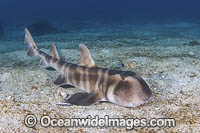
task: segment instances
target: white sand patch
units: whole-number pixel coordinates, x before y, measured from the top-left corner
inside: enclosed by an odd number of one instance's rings
[[[125,128],[110,129],[102,128],[98,129],[92,128],[42,128],[39,124],[34,129],[28,128],[24,125],[23,120],[26,114],[31,113],[35,114],[38,118],[45,114],[47,114],[53,117],[76,118],[74,117],[84,118],[90,115],[93,117],[97,115],[100,117],[107,115],[114,118],[145,118],[149,119],[154,118],[163,118],[168,117],[177,119],[177,126],[174,128],[166,128],[165,131],[186,131],[190,130],[197,131],[200,129],[197,125],[199,123],[200,91],[199,87],[200,81],[199,69],[200,61],[198,58],[185,57],[181,57],[181,51],[186,51],[185,47],[179,50],[177,57],[171,57],[170,51],[176,47],[147,47],[127,48],[125,54],[123,48],[117,49],[112,49],[106,50],[108,54],[111,51],[117,55],[118,52],[127,56],[118,56],[119,59],[126,63],[134,62],[137,65],[133,68],[123,68],[125,69],[129,69],[142,75],[148,83],[153,92],[153,99],[148,103],[135,108],[126,108],[106,102],[87,107],[75,106],[68,106],[64,107],[55,105],[57,103],[61,103],[65,100],[63,98],[81,90],[74,88],[65,89],[54,85],[53,82],[56,78],[58,74],[54,71],[50,71],[40,68],[37,64],[39,60],[34,58],[24,57],[20,60],[26,62],[19,64],[13,68],[1,67],[0,72],[0,97],[1,101],[0,106],[2,114],[0,118],[1,123],[1,131],[6,131],[10,130],[17,131],[23,131],[27,132],[34,131],[40,132],[45,131],[92,131],[125,131]],[[112,61],[111,56],[105,54],[104,59],[98,57],[99,54],[106,51],[102,49],[92,49],[91,51],[95,54],[94,58],[98,60],[98,63],[107,66],[103,60]],[[78,56],[78,50],[70,49],[61,49],[65,59],[77,62],[78,57],[72,56],[71,52]],[[23,51],[9,52],[9,56],[12,60],[17,52],[19,57],[26,53]],[[142,54],[149,55],[145,57],[133,56],[139,53],[138,49],[146,51]],[[195,54],[198,47],[192,50]],[[157,128],[153,128],[152,130],[159,130]],[[113,56],[113,62],[116,59]],[[200,55],[197,53],[196,57]]]

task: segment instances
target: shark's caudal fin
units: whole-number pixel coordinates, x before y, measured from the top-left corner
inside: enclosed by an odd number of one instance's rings
[[[47,68],[48,66],[49,68],[49,64],[46,62],[48,62],[45,57],[45,56],[49,56],[50,55],[48,55],[43,52],[39,50],[31,35],[31,34],[27,28],[25,28],[25,38],[24,42],[27,43],[28,43],[28,50],[27,55],[30,56],[35,56],[39,54],[40,57],[42,58],[40,62],[39,66]],[[50,56],[57,59],[60,60],[60,58],[57,51],[55,44],[51,44]]]
[[[26,27],[25,30],[25,38],[24,43],[28,43],[28,50],[27,55],[30,56],[36,56],[37,54],[38,48],[31,35],[28,29]]]
[[[92,57],[91,58],[91,54],[87,47],[83,44],[81,44],[79,45],[80,49],[80,56],[79,63],[78,64],[82,66],[90,67],[94,67],[95,65],[95,63]]]

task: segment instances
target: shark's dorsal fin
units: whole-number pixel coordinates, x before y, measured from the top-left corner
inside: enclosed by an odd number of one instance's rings
[[[94,61],[92,57],[91,58],[91,54],[87,47],[83,44],[81,44],[79,45],[80,49],[80,56],[79,63],[77,63],[81,66],[92,67],[96,66]]]
[[[60,60],[60,57],[57,51],[56,47],[54,43],[51,44],[50,55],[55,58]]]
[[[59,60],[60,60],[60,57],[57,51],[56,47],[54,43],[52,43],[51,46],[50,51],[50,55],[55,58]],[[42,59],[41,58],[39,66],[42,67],[47,68],[50,66]]]

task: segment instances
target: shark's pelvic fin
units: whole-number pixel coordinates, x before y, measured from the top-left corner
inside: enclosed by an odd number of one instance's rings
[[[91,67],[92,67],[96,66],[94,61],[92,57],[91,58],[91,54],[87,47],[83,44],[81,44],[79,45],[80,49],[80,56],[79,63],[78,64],[82,66]]]
[[[73,95],[68,99],[65,101],[68,103],[76,105],[88,106],[96,103],[100,101],[101,98],[97,92],[97,94],[89,93],[76,93]]]
[[[54,82],[54,84],[59,85],[64,85],[68,83],[66,83],[66,79],[63,75],[59,75],[58,77]]]
[[[25,36],[24,43],[28,43],[28,50],[27,55],[30,56],[36,56],[37,54],[37,52],[38,48],[33,39],[28,29],[26,27],[25,29]]]

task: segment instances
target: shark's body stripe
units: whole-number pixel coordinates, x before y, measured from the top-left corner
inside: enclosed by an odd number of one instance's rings
[[[69,70],[70,66],[69,68],[70,64],[67,64],[66,66],[65,73],[64,73],[67,80],[67,83],[70,84],[69,74]]]
[[[74,69],[73,64],[70,64],[69,67],[69,75],[68,73],[69,77],[69,83],[73,85],[74,85],[73,77]]]
[[[44,60],[45,60],[45,62],[49,64],[50,62],[51,56],[47,54],[42,51],[38,50],[40,51],[38,53],[40,57]]]
[[[57,69],[59,69],[61,73],[62,71],[63,73],[63,68],[62,70],[63,66],[67,63],[61,60],[56,59],[55,62],[56,60],[57,64]],[[58,61],[59,62],[57,62],[57,61]]]
[[[99,70],[93,67],[91,68],[89,68],[88,71],[88,75],[89,89],[90,92],[95,91],[96,87],[96,85],[98,77],[97,72]]]
[[[83,69],[82,77],[83,87],[83,88],[87,88],[87,70],[89,69]]]
[[[99,71],[101,72],[98,72],[102,74],[99,76],[98,86],[100,87],[98,87],[103,94],[105,95],[105,88],[104,90],[105,87],[104,86],[106,78],[106,73],[107,69],[105,68],[99,68]]]
[[[81,78],[81,74],[80,70],[81,68],[76,66],[74,69],[74,76],[73,74],[74,84],[75,82],[76,86],[79,86],[81,88],[80,82]]]
[[[85,73],[86,77],[85,84],[86,87],[85,88],[89,89],[90,85],[89,84],[89,80],[88,82],[89,78],[89,73],[88,75],[89,68],[86,68]],[[88,91],[87,90],[87,92],[88,92]]]
[[[103,75],[104,79],[103,77],[103,83],[102,81],[103,85],[102,83],[103,89],[102,87],[103,91],[103,93],[105,96],[106,101],[108,99],[107,96],[107,90],[106,86],[108,81],[108,71],[110,70],[106,70],[104,74]]]
[[[98,76],[97,81],[95,85],[95,88],[99,90],[101,92],[102,92],[102,88],[100,86],[101,82],[100,84],[100,81],[102,77],[102,73],[103,73],[101,69],[98,69],[97,72],[97,78]],[[95,89],[95,91],[96,91],[96,90]]]
[[[83,78],[84,74],[84,70],[81,66],[78,70],[80,74],[80,76],[79,85],[81,90],[85,89],[84,86]]]

